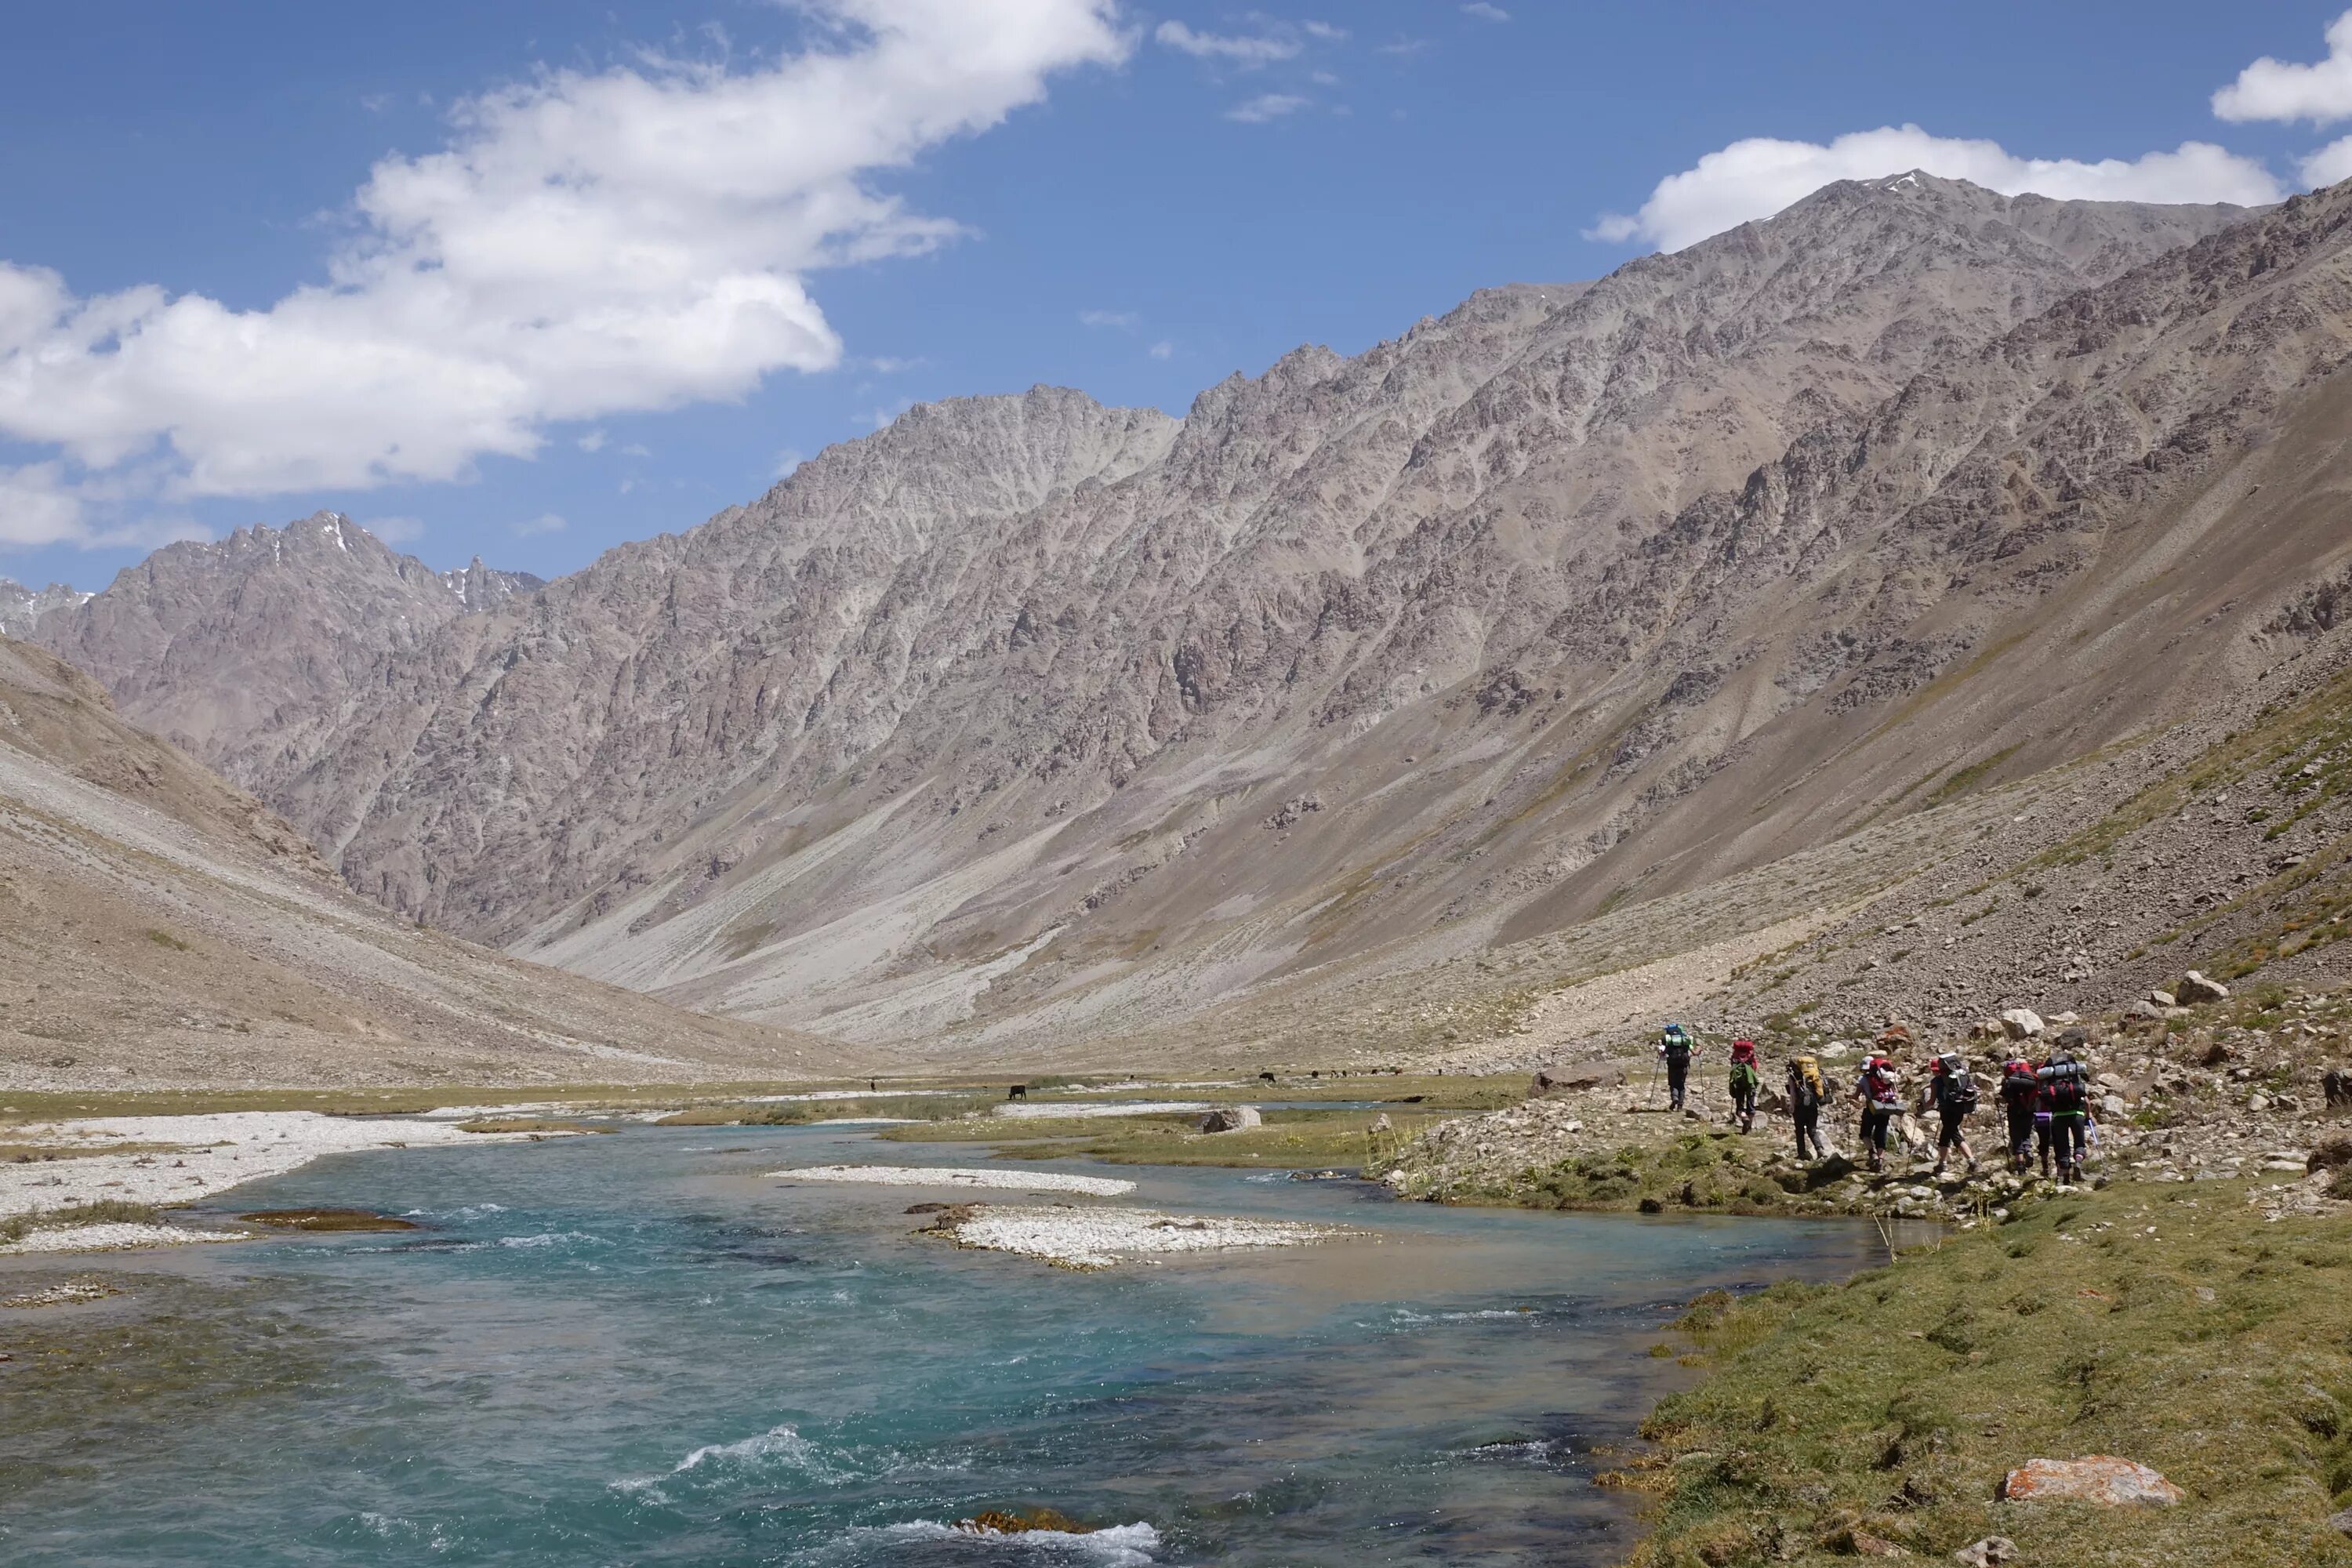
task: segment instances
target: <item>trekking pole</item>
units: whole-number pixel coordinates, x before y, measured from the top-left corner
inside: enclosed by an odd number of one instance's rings
[[[1647,1103],[1654,1108],[1655,1100],[1658,1077],[1663,1058],[1654,1059],[1653,1076],[1650,1084]]]

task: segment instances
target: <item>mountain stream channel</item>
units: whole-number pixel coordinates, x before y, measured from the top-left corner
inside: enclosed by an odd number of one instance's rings
[[[1342,1226],[1365,1234],[1300,1247],[1174,1256],[1084,1273],[917,1235],[919,1201],[1102,1202],[1092,1197],[787,1182],[772,1172],[837,1163],[971,1166],[978,1149],[872,1142],[866,1129],[629,1126],[611,1137],[339,1155],[212,1199],[200,1218],[268,1208],[357,1206],[412,1219],[415,1231],[314,1235],[0,1265],[0,1297],[64,1278],[115,1288],[103,1300],[0,1316],[16,1366],[0,1366],[0,1559],[13,1564],[1605,1564],[1622,1560],[1641,1529],[1630,1497],[1593,1483],[1659,1396],[1696,1375],[1651,1352],[1684,1303],[1705,1289],[1845,1276],[1885,1256],[1870,1224],[1557,1214],[1398,1203],[1374,1184],[1226,1170],[1056,1163],[1003,1166],[1136,1180],[1121,1205]],[[1087,1529],[991,1535],[956,1527],[984,1510],[1049,1508]]]

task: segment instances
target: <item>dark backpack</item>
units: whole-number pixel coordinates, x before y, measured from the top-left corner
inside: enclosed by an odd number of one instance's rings
[[[2050,1109],[2053,1113],[2071,1114],[2085,1110],[2087,1104],[2087,1085],[2084,1068],[2080,1063],[2070,1060],[2059,1060],[2045,1065],[2038,1075],[2047,1087]]]
[[[2023,1067],[2021,1070],[2010,1070],[2004,1073],[2002,1084],[2002,1098],[2014,1106],[2031,1108],[2040,1090],[2040,1079],[2030,1067]]]
[[[1938,1080],[1938,1104],[1942,1110],[1962,1114],[1973,1112],[1979,1107],[1979,1091],[1970,1071],[1965,1065],[1948,1063],[1946,1070]]]

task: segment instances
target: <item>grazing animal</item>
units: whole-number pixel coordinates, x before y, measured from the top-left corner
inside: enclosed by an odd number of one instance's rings
[[[1007,1097],[1008,1100],[1025,1100],[1027,1097],[1027,1088],[1025,1084],[1014,1084],[1010,1087]]]
[[[1271,1071],[1262,1071],[1258,1076],[1261,1080],[1271,1083],[1276,1081],[1276,1075]]]
[[[2322,1075],[2322,1087],[2326,1105],[2331,1109],[2352,1105],[2352,1068],[2331,1068]]]

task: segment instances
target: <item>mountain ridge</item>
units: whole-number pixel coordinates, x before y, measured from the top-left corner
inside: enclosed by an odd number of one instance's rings
[[[301,743],[238,753],[250,782],[335,855],[352,883],[389,904],[686,1004],[928,1049],[1139,1027],[1407,940],[1425,960],[1585,917],[1606,897],[1648,896],[1628,845],[1711,812],[1708,781],[1844,714],[1885,713],[1984,650],[1984,626],[1935,614],[1969,543],[1914,518],[1906,571],[1847,572],[1825,591],[1884,605],[1816,628],[1749,591],[1844,559],[1834,530],[1794,526],[1870,500],[1831,477],[1861,448],[1870,479],[1899,489],[1966,459],[1997,410],[1978,357],[2083,296],[2247,218],[2242,212],[2013,199],[1917,174],[1829,186],[1780,216],[1584,285],[1489,289],[1351,360],[1311,346],[1203,391],[1181,422],[1056,390],[924,405],[690,531],[624,546],[542,590],[371,653],[351,708],[280,726]],[[1765,846],[1721,819],[1666,858],[1729,874]],[[1870,808],[1864,800],[1781,820],[1785,854]],[[2052,579],[2067,531],[2049,526],[2035,566]],[[1903,408],[1928,409],[1951,428],[1901,425]]]

